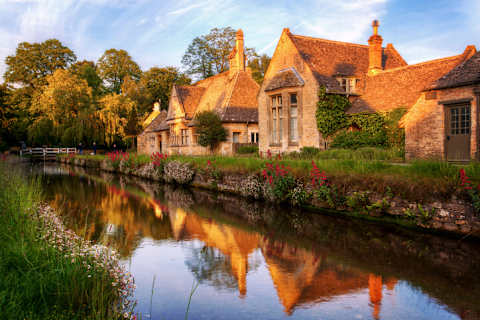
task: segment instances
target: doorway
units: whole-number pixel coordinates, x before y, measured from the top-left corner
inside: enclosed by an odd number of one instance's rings
[[[449,161],[466,161],[470,160],[470,147],[471,125],[471,108],[469,103],[462,103],[464,104],[446,105],[445,108],[445,145],[446,159]]]

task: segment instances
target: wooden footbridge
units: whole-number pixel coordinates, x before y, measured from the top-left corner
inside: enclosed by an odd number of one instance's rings
[[[33,160],[38,160],[42,161],[55,160],[58,154],[77,154],[77,148],[27,148],[20,151],[20,157],[27,157]]]

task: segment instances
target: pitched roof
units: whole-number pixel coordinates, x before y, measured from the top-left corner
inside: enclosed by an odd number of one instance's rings
[[[192,117],[200,100],[202,96],[205,91],[205,88],[196,86],[176,86],[177,95],[180,102],[184,108],[185,114],[188,118]]]
[[[304,85],[304,81],[295,69],[293,67],[281,70],[275,74],[273,78],[270,79],[264,90],[267,91],[275,90],[275,89],[287,87],[296,87]]]
[[[426,89],[430,84],[451,70],[465,59],[470,52],[466,52],[460,55],[439,59],[392,69],[380,72],[374,75],[368,75],[366,78],[366,83],[363,95],[354,101],[347,113],[386,111],[401,107],[410,108],[416,101],[419,97],[422,91]]]
[[[240,71],[236,73],[235,78],[230,94],[225,101],[224,106],[228,108],[228,107],[232,107],[257,108],[257,95],[260,87],[257,83],[247,71]]]
[[[167,112],[166,110],[161,110],[158,114],[153,120],[145,129],[142,133],[153,132],[157,132],[163,130],[166,124]]]
[[[298,35],[294,35],[289,32],[287,33],[299,52],[304,61],[307,63],[319,83],[329,85],[335,85],[329,80],[333,77],[338,76],[354,76],[360,79],[364,79],[368,71],[369,63],[369,54],[368,45],[363,45],[303,36]],[[390,43],[383,50],[382,60],[384,70],[408,65]]]
[[[428,89],[439,89],[450,88],[480,83],[480,52],[477,52],[469,59],[457,66],[445,75],[433,83]]]
[[[220,119],[221,117],[222,122],[233,123],[258,123],[258,108],[240,107],[233,107],[229,107],[219,111]]]

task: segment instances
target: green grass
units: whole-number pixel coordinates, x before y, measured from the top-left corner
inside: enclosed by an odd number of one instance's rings
[[[315,161],[316,165],[328,174],[351,174],[385,176],[395,176],[412,179],[421,178],[426,178],[442,180],[450,180],[458,178],[459,169],[463,167],[470,178],[474,181],[480,181],[480,163],[474,162],[458,165],[443,161],[425,160],[417,160],[410,163],[399,164],[392,162],[375,159],[370,161],[367,156],[356,156],[348,153],[344,150],[322,151],[316,156],[305,159],[287,156],[276,162],[282,165],[289,167],[294,174],[300,176],[308,176],[312,167],[311,162]],[[192,164],[196,168],[205,168],[209,160],[219,169],[226,172],[241,173],[256,173],[263,169],[270,160],[256,156],[246,157],[216,156],[177,156],[169,156],[169,159]],[[381,150],[369,150],[365,147],[361,154],[366,154],[370,151],[377,154],[378,158],[383,154],[388,158],[388,154],[395,154],[395,151]],[[139,154],[137,163],[141,165],[151,161],[149,156]],[[78,157],[99,160],[103,160],[107,156],[91,156],[83,155]]]
[[[46,240],[39,239],[39,228],[43,228],[39,220],[31,218],[36,214],[37,205],[41,198],[39,183],[34,181],[28,181],[15,170],[0,162],[0,225],[0,311],[3,319],[114,319],[113,305],[118,298],[111,283],[112,279],[105,270],[95,267],[90,278],[85,270],[83,262],[91,263],[88,257],[77,259],[73,262],[71,257],[67,257],[54,247],[49,245]]]

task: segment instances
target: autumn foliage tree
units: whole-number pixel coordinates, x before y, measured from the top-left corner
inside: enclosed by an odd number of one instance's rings
[[[99,118],[103,125],[105,139],[106,145],[111,145],[118,142],[124,142],[126,133],[125,129],[127,125],[129,116],[135,107],[135,103],[126,96],[113,93],[103,97],[99,102],[101,107],[98,113]]]

